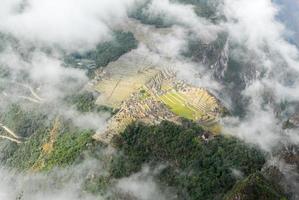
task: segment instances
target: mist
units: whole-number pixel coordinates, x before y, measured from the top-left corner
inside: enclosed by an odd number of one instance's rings
[[[246,82],[246,86],[241,93],[245,98],[249,99],[249,102],[245,119],[239,121],[240,126],[233,125],[229,128],[238,129],[234,131],[229,130],[228,133],[236,133],[238,136],[251,143],[258,143],[261,148],[269,151],[283,141],[295,141],[287,137],[293,137],[283,133],[281,120],[278,119],[274,104],[278,105],[282,102],[287,101],[298,101],[298,97],[295,91],[298,90],[298,79],[289,75],[291,74],[298,74],[299,59],[298,49],[292,44],[287,41],[284,36],[288,30],[284,25],[278,21],[276,17],[279,13],[280,7],[270,1],[265,0],[261,1],[234,1],[226,0],[224,6],[224,11],[229,20],[226,24],[227,28],[230,33],[230,41],[238,45],[242,45],[247,49],[245,53],[254,55],[256,60],[253,61],[254,70],[258,72],[254,78]],[[288,78],[292,80],[292,83],[286,83]],[[231,123],[236,121],[228,119]],[[267,98],[272,100],[267,101]],[[245,9],[239,9],[240,7]]]
[[[62,0],[52,1],[44,0],[40,1],[36,0],[31,0],[27,1],[21,0],[3,0],[0,13],[0,31],[11,34],[18,38],[41,45],[49,45],[60,46],[67,49],[75,50],[78,48],[90,48],[101,41],[108,40],[111,34],[111,30],[114,26],[123,22],[127,16],[127,11],[134,2],[134,0],[126,0],[122,1],[116,0],[111,1],[105,0],[101,1],[91,0],[84,1],[80,0],[73,1],[69,0]]]
[[[277,0],[273,2],[277,3],[281,8],[281,11],[278,16],[278,19],[288,27],[289,31],[289,33],[285,36],[291,41],[289,42],[295,43],[298,47],[299,43],[299,25],[298,16],[299,2],[295,0],[287,0],[283,1]]]
[[[269,0],[224,0],[217,10],[226,17],[216,23],[195,14],[193,5],[183,4],[167,0],[153,0],[143,12],[149,16],[163,16],[163,21],[173,23],[165,32],[153,31],[153,26],[141,25],[139,30],[149,35],[149,44],[141,42],[136,50],[124,55],[119,59],[130,60],[137,55],[145,58],[159,68],[170,67],[178,72],[178,78],[196,86],[207,88],[231,108],[235,106],[236,100],[222,92],[232,89],[223,80],[215,77],[215,69],[204,62],[196,62],[181,55],[186,50],[191,36],[208,45],[216,40],[220,33],[228,33],[226,53],[247,64],[254,75],[249,77],[242,77],[245,86],[239,91],[233,91],[246,100],[244,116],[230,116],[222,119],[223,134],[234,136],[271,154],[279,147],[299,144],[298,130],[283,130],[283,122],[298,111],[291,107],[281,112],[277,112],[277,105],[286,102],[299,102],[299,63],[298,36],[297,15],[292,16],[292,25],[285,25],[279,17],[285,9],[290,9],[291,5],[299,6],[298,2],[287,1],[286,8]],[[65,66],[62,58],[65,52],[69,53],[93,49],[99,43],[112,40],[112,32],[126,25],[129,20],[129,13],[139,1],[133,0],[26,0],[2,0],[0,10],[0,32],[12,38],[12,42],[1,47],[0,56],[0,64],[10,72],[9,80],[1,78],[1,82],[25,84],[33,88],[41,100],[35,105],[44,107],[43,111],[53,117],[58,113],[83,129],[104,130],[110,114],[90,112],[82,114],[72,107],[65,104],[64,99],[70,94],[83,90],[89,81],[86,70]],[[53,173],[35,175],[17,172],[2,168],[0,172],[0,199],[14,200],[21,193],[25,199],[81,199],[85,200],[106,199],[106,196],[96,196],[79,192],[82,186],[81,178],[87,176],[84,171],[99,173],[105,173],[105,169],[95,161],[88,162],[70,169],[58,169]],[[130,194],[137,199],[145,200],[152,199],[170,199],[169,193],[163,191],[153,177],[155,173],[145,166],[141,172],[117,181],[111,190]],[[5,95],[0,96],[1,109],[11,102],[20,103],[26,107],[19,88],[7,87],[4,91]],[[54,177],[64,177],[66,174],[72,177],[62,186],[53,187]],[[296,42],[289,41],[290,34]],[[282,168],[278,161],[274,163]],[[244,59],[244,55],[248,56],[248,60]],[[224,75],[227,69],[222,69]]]

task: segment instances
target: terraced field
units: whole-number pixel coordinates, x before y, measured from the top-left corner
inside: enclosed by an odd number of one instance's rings
[[[152,77],[158,72],[154,70],[146,70],[141,73],[137,73],[125,76],[117,77],[111,76],[113,77],[106,78],[102,80],[97,84],[95,88],[101,95],[99,99],[97,100],[97,104],[102,105],[104,105],[116,108],[120,106],[121,102],[128,99],[132,93],[136,92],[140,88]]]
[[[157,124],[164,120],[180,123],[182,117],[201,124],[207,130],[215,134],[220,133],[221,129],[218,123],[219,118],[224,109],[218,100],[205,89],[192,86],[176,80],[175,74],[171,71],[165,72],[152,69],[151,70],[141,71],[126,78],[127,79],[114,80],[113,77],[109,79],[104,79],[96,86],[98,91],[101,91],[105,98],[102,102],[97,102],[115,106],[120,110],[110,119],[105,133],[97,133],[93,138],[109,143],[113,136],[123,131],[128,125],[134,121],[142,121],[148,124]]]
[[[221,129],[218,124],[219,118],[224,109],[220,102],[211,94],[205,89],[192,86],[178,80],[175,71],[170,68],[173,64],[163,59],[158,62],[153,58],[145,56],[147,52],[140,48],[141,53],[137,50],[133,50],[119,58],[118,60],[110,63],[101,71],[100,70],[93,82],[93,89],[100,93],[97,104],[116,108],[120,111],[109,120],[106,131],[96,133],[94,138],[104,142],[109,143],[113,135],[120,133],[133,121],[142,121],[148,124],[157,124],[164,120],[171,121],[175,123],[181,123],[181,119],[185,118],[201,124],[205,128],[214,133],[219,133]],[[132,32],[137,40],[152,51],[156,51],[155,41],[156,37],[149,37],[147,33],[152,27],[145,29],[140,26],[138,22],[133,20],[128,22],[125,30]],[[167,34],[171,29],[165,28],[154,33],[162,36]]]
[[[214,97],[207,93],[207,91],[199,88],[194,90],[196,91],[192,91],[193,95],[190,97],[192,95],[185,94],[181,92],[173,90],[167,92],[162,95],[158,96],[158,97],[173,113],[177,115],[200,123],[204,126],[211,131],[215,133],[219,133],[221,128],[217,125],[217,121],[221,112],[223,108],[222,108]],[[193,100],[198,100],[196,101]]]
[[[163,95],[159,96],[159,98],[164,104],[168,106],[171,111],[177,115],[191,120],[195,120],[196,119],[197,111],[196,109],[186,103],[185,99],[178,92],[172,91],[174,92],[169,92]]]

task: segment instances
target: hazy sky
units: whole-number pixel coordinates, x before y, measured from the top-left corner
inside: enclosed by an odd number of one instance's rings
[[[282,5],[282,8],[280,16],[281,20],[293,31],[296,32],[291,37],[294,41],[295,39],[296,44],[299,45],[299,0],[276,0],[274,1]]]

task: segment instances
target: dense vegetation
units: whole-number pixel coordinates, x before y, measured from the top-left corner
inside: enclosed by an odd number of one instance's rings
[[[157,15],[152,15],[147,11],[151,2],[150,0],[146,0],[148,1],[141,2],[138,4],[137,4],[135,9],[131,12],[130,17],[138,20],[142,23],[144,24],[153,25],[157,28],[165,28],[169,27],[173,25],[173,22],[170,21],[170,19],[166,19],[166,18],[165,14]]]
[[[92,137],[91,139],[92,131],[81,131],[73,132],[69,130],[65,130],[64,132],[60,132],[58,136],[53,145],[53,150],[46,153],[43,148],[50,138],[49,131],[41,129],[27,139],[29,140],[24,143],[19,145],[13,144],[5,147],[9,149],[5,152],[8,157],[4,160],[6,165],[20,170],[50,170],[54,167],[63,167],[68,166],[75,162],[79,155],[87,148],[87,144],[91,143]]]
[[[4,112],[1,119],[4,124],[16,133],[24,138],[22,144],[16,144],[9,141],[1,141],[1,149],[0,160],[2,164],[21,170],[49,170],[56,166],[66,166],[72,164],[78,157],[86,147],[87,144],[92,140],[91,136],[93,132],[88,130],[83,130],[58,117],[54,120],[50,120],[45,116],[37,112],[24,110],[20,106],[13,104],[8,108],[7,112]]]
[[[79,157],[79,155],[81,155],[83,151],[87,149],[88,145],[92,143],[92,137],[93,132],[89,130],[84,130],[80,131],[78,130],[75,132],[68,131],[60,134],[55,142],[53,147],[53,151],[45,158],[45,161],[46,165],[42,168],[48,170],[58,166],[63,167],[64,167],[72,165]]]
[[[94,69],[108,65],[111,61],[116,61],[119,57],[133,49],[137,48],[138,42],[135,38],[133,34],[130,32],[115,31],[113,35],[113,40],[109,41],[98,44],[95,49],[84,53],[77,52],[70,55],[65,58],[65,63],[73,65],[71,66],[76,66],[79,61],[83,63],[82,67],[86,69],[87,68],[90,75],[93,73]],[[88,60],[88,62],[84,64],[85,60]],[[89,62],[92,61],[92,63]]]
[[[163,13],[157,14],[153,14],[149,11],[149,7],[152,1],[151,0],[147,0],[147,1],[140,2],[140,3],[136,5],[135,9],[131,12],[130,17],[134,18],[138,20],[142,23],[144,24],[153,25],[157,28],[165,28],[170,27],[175,24],[175,23],[176,22],[169,18]],[[217,9],[218,1],[212,1],[214,2],[203,0],[172,0],[170,1],[182,4],[189,4],[194,6],[194,11],[198,16],[206,18],[214,22],[221,18],[218,16]]]
[[[67,97],[66,100],[69,104],[73,105],[78,111],[83,113],[90,112],[107,112],[113,114],[114,114],[118,111],[117,110],[110,107],[104,106],[100,106],[96,105],[96,99],[95,95],[91,92],[84,91],[77,94],[72,95]]]
[[[126,177],[140,171],[143,166],[147,165],[154,169],[163,165],[154,178],[164,187],[174,188],[177,193],[177,199],[220,199],[224,198],[231,199],[234,195],[249,190],[245,189],[255,174],[233,186],[239,180],[233,174],[232,169],[240,170],[246,176],[253,174],[260,170],[265,161],[263,153],[235,139],[221,136],[217,136],[208,141],[203,140],[201,136],[206,132],[201,127],[187,120],[181,126],[165,121],[159,125],[151,126],[140,123],[133,123],[118,137],[114,138],[114,146],[123,153],[103,155],[103,145],[92,140],[92,131],[79,129],[61,117],[50,119],[36,112],[25,110],[16,105],[11,105],[1,118],[6,123],[14,130],[20,131],[26,138],[22,144],[16,144],[9,141],[1,141],[0,146],[1,150],[0,162],[5,165],[23,171],[50,171],[56,167],[68,167],[80,163],[84,160],[93,158],[101,161],[109,173],[97,174],[83,178],[85,184],[82,189],[88,192],[105,194],[118,178]],[[263,179],[258,179],[252,195],[262,194],[266,197],[280,197],[280,190]],[[82,108],[82,112],[94,110],[93,104],[85,103],[93,98],[86,94],[78,97],[77,102]],[[124,197],[117,191],[108,195],[112,199],[118,199]],[[231,193],[224,195],[233,188]]]
[[[195,38],[191,37],[188,42],[187,50],[183,52],[183,56],[184,56],[191,59],[196,62],[201,62],[205,61],[207,62],[203,64],[211,65],[215,63],[219,58],[224,48],[227,41],[227,34],[223,33],[219,33],[221,34],[218,34],[218,38],[216,40],[209,44],[207,44]]]
[[[16,132],[19,136],[24,137],[30,136],[33,132],[39,128],[37,127],[43,126],[47,119],[47,116],[35,111],[27,111],[24,109],[22,109],[20,105],[15,104],[11,104],[1,113],[0,118],[0,122]]]
[[[217,7],[219,3],[219,1],[217,0],[212,1],[202,0],[174,0],[172,1],[177,2],[185,4],[191,4],[195,6],[194,9],[195,12],[198,16],[213,20],[217,19]]]
[[[9,141],[2,141],[1,150],[2,150],[1,155],[1,164],[5,164],[6,166],[14,168],[22,171],[23,170],[28,170],[33,166],[40,156],[41,154],[42,146],[43,142],[47,140],[48,136],[44,131],[46,130],[38,129],[25,143],[21,144],[16,144]]]
[[[228,193],[224,199],[227,200],[233,200],[237,199],[244,200],[285,200],[287,199],[283,193],[279,188],[279,187],[274,184],[270,182],[260,173],[254,173],[243,180],[237,183],[232,190]]]
[[[265,161],[262,153],[255,149],[247,146],[236,139],[218,136],[207,142],[200,138],[205,131],[193,123],[183,126],[179,126],[169,122],[164,122],[157,126],[148,126],[138,123],[130,125],[120,137],[115,139],[115,145],[123,151],[123,155],[116,158],[114,158],[111,170],[111,174],[116,178],[130,175],[131,173],[139,171],[144,164],[149,164],[153,166],[163,163],[167,166],[157,177],[166,185],[176,187],[179,199],[221,199],[225,193],[231,189],[236,181],[232,173],[232,169],[237,169],[248,175],[261,169]]]

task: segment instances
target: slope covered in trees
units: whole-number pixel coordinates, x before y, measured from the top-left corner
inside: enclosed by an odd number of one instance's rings
[[[105,67],[109,63],[117,60],[119,57],[133,49],[137,48],[138,42],[134,36],[131,32],[115,31],[112,35],[112,40],[104,42],[98,44],[95,49],[82,53],[81,52],[73,53],[70,55],[66,56],[65,60],[66,64],[87,68],[89,75],[92,75],[94,70],[100,67]]]
[[[152,2],[152,0],[147,0],[137,4],[131,13],[129,17],[139,20],[141,23],[155,26],[157,28],[165,28],[170,27],[176,23],[174,20],[169,17],[165,13],[157,11],[156,13],[152,12],[150,7]],[[220,15],[219,17],[217,11],[217,5],[220,3],[217,1],[195,0],[169,0],[173,3],[176,3],[184,5],[192,5],[195,13],[199,16],[215,22],[220,19]]]
[[[285,200],[287,199],[286,197],[280,189],[274,184],[269,181],[260,173],[254,173],[245,179],[239,182],[233,187],[232,191],[229,192],[224,199],[227,200],[233,200],[237,199],[242,200]]]
[[[217,136],[209,141],[204,141],[201,137],[204,133],[203,129],[196,125],[188,122],[182,127],[166,121],[157,126],[147,126],[143,124],[137,123],[130,125],[120,137],[115,139],[115,145],[123,151],[123,155],[113,160],[113,165],[111,172],[114,177],[118,178],[130,175],[131,173],[139,171],[144,164],[148,164],[155,168],[162,163],[166,166],[156,177],[165,184],[177,188],[178,199],[221,199],[225,193],[231,189],[236,181],[236,179],[233,175],[232,170],[235,169],[242,171],[246,176],[261,169],[265,161],[263,153],[252,147],[247,146],[241,142],[235,139],[221,136]]]
[[[71,165],[78,157],[86,147],[86,144],[91,142],[92,131],[81,129],[75,126],[70,122],[65,120],[61,117],[56,117],[56,119],[50,119],[46,116],[37,112],[25,110],[18,105],[12,104],[1,117],[2,122],[12,130],[22,136],[23,140],[21,144],[16,144],[9,141],[1,141],[1,145],[0,162],[5,165],[22,171],[25,170],[49,170],[54,167]]]
[[[12,105],[2,116],[2,120],[14,130],[23,130],[22,136],[26,137],[23,143],[17,144],[7,141],[1,141],[1,150],[0,159],[2,164],[23,171],[45,171],[49,172],[56,167],[71,167],[91,158],[101,161],[108,173],[100,174],[94,174],[90,177],[82,177],[84,184],[81,189],[94,194],[105,194],[119,179],[130,176],[138,172],[145,166],[149,166],[151,170],[158,171],[154,174],[154,178],[162,187],[168,187],[175,191],[176,199],[218,199],[229,198],[244,191],[238,188],[247,188],[248,180],[252,180],[253,175],[261,169],[265,162],[265,155],[253,147],[249,147],[238,140],[230,137],[219,136],[211,137],[208,141],[202,138],[203,134],[207,134],[201,127],[187,120],[180,125],[165,121],[158,125],[147,125],[136,122],[127,127],[125,131],[112,141],[118,152],[104,156],[105,147],[99,143],[92,140],[92,131],[79,128],[60,117],[50,120],[37,112],[22,109],[19,105]],[[257,188],[252,195],[262,194],[267,197],[272,195],[276,198],[280,194],[278,189],[263,179],[257,179],[258,183],[254,184]],[[240,177],[234,175],[235,170],[242,172],[245,177],[251,175],[246,180],[237,183]],[[110,197],[117,199],[122,198],[124,194],[117,192],[111,192]],[[83,105],[87,100],[81,96],[77,100]],[[95,109],[87,103],[87,110]],[[226,195],[233,187],[234,189]]]

